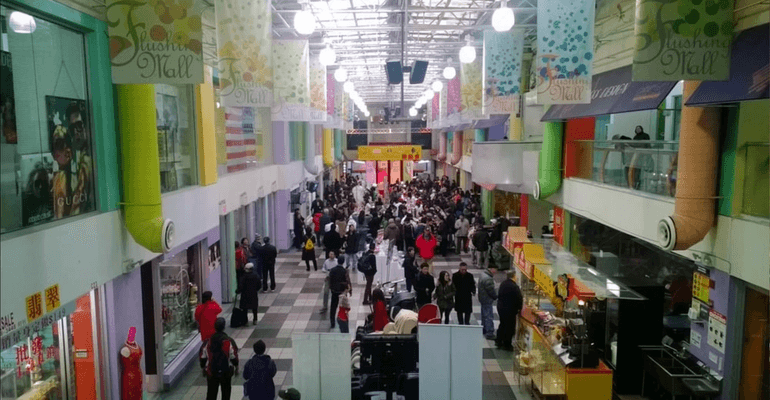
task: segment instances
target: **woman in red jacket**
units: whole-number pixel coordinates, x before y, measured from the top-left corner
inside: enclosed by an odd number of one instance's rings
[[[434,251],[437,244],[437,238],[431,234],[430,228],[426,227],[424,233],[417,238],[415,242],[415,245],[418,249],[420,257],[424,259],[424,262],[429,265],[429,272],[432,276],[433,272],[433,265],[432,260],[435,254]]]
[[[221,306],[216,301],[212,299],[212,291],[207,291],[202,294],[202,304],[198,305],[195,311],[194,317],[198,325],[201,336],[201,340],[204,341],[210,338],[215,332],[214,324],[218,316],[222,311]]]
[[[387,313],[387,308],[385,304],[385,299],[383,291],[378,288],[373,290],[372,294],[373,306],[373,311],[374,331],[382,331],[389,321]]]

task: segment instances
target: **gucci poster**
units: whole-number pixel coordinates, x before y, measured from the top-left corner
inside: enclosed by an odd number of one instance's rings
[[[112,79],[114,84],[143,84],[147,83],[186,84],[196,84],[203,83],[203,75],[202,28],[201,15],[204,9],[214,7],[205,0],[106,0],[106,14],[108,26],[110,56],[112,68]]]
[[[635,34],[635,43],[632,76],[634,81],[725,80],[729,79],[730,55],[733,31],[733,0],[637,0],[636,7]]]
[[[540,0],[537,9],[538,52],[536,56],[537,66],[537,104],[586,104],[591,102],[592,69],[595,14],[595,0]]]
[[[0,127],[2,127],[2,144],[17,144],[18,140],[15,109],[15,102],[13,82],[13,78],[12,57],[10,52],[0,51]]]

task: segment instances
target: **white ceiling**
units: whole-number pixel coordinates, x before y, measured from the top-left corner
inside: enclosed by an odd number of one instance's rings
[[[401,100],[401,85],[388,85],[385,70],[385,61],[401,60],[402,16],[406,7],[408,16],[404,29],[406,40],[404,52],[405,65],[411,65],[415,59],[429,62],[425,83],[411,86],[406,75],[405,101],[411,105],[429,86],[432,81],[439,79],[449,57],[454,59],[454,65],[459,71],[458,52],[465,42],[464,36],[471,33],[479,56],[481,55],[482,38],[481,31],[491,28],[490,21],[493,10],[501,5],[499,1],[477,0],[313,0],[306,4],[318,20],[316,30],[311,36],[300,36],[293,28],[293,16],[302,7],[296,0],[273,0],[273,34],[275,38],[292,39],[309,39],[312,58],[316,57],[327,41],[331,43],[337,54],[337,64],[329,67],[330,71],[343,65],[349,72],[349,77],[366,103],[380,103]],[[537,0],[510,0],[508,6],[514,8],[517,23],[513,29],[524,29],[527,35],[535,35]]]

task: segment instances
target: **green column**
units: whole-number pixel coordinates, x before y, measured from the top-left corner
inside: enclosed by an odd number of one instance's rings
[[[481,201],[482,215],[487,223],[493,218],[494,214],[494,195],[492,191],[482,188],[481,193]]]
[[[475,140],[473,141],[478,142],[484,142],[486,139],[485,130],[483,129],[474,129]]]

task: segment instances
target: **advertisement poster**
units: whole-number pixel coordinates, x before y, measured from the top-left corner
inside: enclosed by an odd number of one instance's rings
[[[482,94],[484,90],[482,83],[483,76],[482,69],[483,62],[482,57],[477,57],[474,62],[466,64],[462,64],[461,71],[461,101],[462,107],[461,111],[464,122],[471,119],[481,118],[482,114]]]
[[[633,65],[633,81],[728,80],[729,76],[731,45],[734,25],[733,18],[733,0],[708,0],[704,1],[666,0],[636,0],[635,43]]]
[[[524,33],[520,30],[514,30],[507,32],[497,32],[493,30],[484,30],[483,76],[483,114],[487,115],[496,114],[510,114],[518,112],[519,98],[521,92],[520,87],[524,39]]]
[[[402,177],[401,166],[401,161],[394,161],[390,162],[390,178],[389,180],[390,184],[395,184],[400,181]]]
[[[460,76],[458,75],[447,83],[446,115],[451,116],[455,114],[459,114],[462,110],[461,89],[461,85]]]
[[[209,272],[216,270],[221,264],[221,260],[220,241],[216,241],[213,245],[209,246],[208,253],[208,268]]]
[[[366,182],[370,184],[375,184],[376,182],[376,168],[375,161],[365,161],[366,169]]]
[[[213,8],[213,4],[203,0],[148,0],[144,1],[106,0],[106,11],[113,84],[140,84],[155,83],[178,84],[198,84],[203,82],[202,26],[201,17],[203,10],[209,7]]]
[[[537,60],[537,82],[536,87],[538,104],[579,104],[591,102],[592,67],[594,34],[595,0],[545,0],[538,4],[537,26],[538,36],[536,62]]]
[[[564,246],[564,240],[563,236],[564,230],[564,210],[559,207],[554,207],[553,213],[554,217],[553,222],[553,230],[554,240],[561,245]]]
[[[225,113],[226,141],[227,173],[240,171],[246,169],[251,165],[256,165],[256,154],[255,117],[254,109],[250,107],[227,107]]]
[[[53,157],[49,154],[32,154],[20,156],[20,172],[22,179],[22,214],[23,226],[33,225],[37,223],[49,220],[53,218],[53,202],[51,194],[51,183],[53,176],[53,166],[54,162]]]
[[[272,107],[273,74],[271,29],[272,14],[269,8],[270,2],[266,0],[216,0],[217,28],[217,44],[219,60],[220,82],[219,88],[222,105],[234,107]]]
[[[76,99],[51,96],[46,96],[46,107],[48,128],[51,135],[51,154],[53,159],[51,188],[52,198],[53,218],[58,219],[87,212],[93,210],[93,163],[90,153],[91,134],[85,101]]]
[[[414,161],[408,160],[407,161],[403,161],[403,181],[411,181],[413,176],[414,170]]]
[[[5,144],[18,144],[15,108],[15,101],[13,83],[12,55],[8,52],[0,51],[0,125],[2,128],[2,138],[0,143]]]

